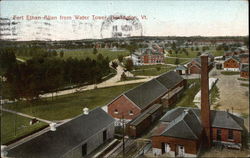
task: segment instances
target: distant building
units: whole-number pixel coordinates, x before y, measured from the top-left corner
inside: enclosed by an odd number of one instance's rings
[[[201,62],[200,57],[198,58],[191,59],[193,60],[187,64],[188,74],[200,74],[201,72]],[[213,65],[214,63],[209,61],[209,69],[210,71],[213,67]]]
[[[163,64],[164,62],[164,56],[162,52],[160,52],[157,50],[149,48],[145,49],[141,49],[135,52],[131,55],[132,60],[134,65],[142,65],[159,64]]]
[[[179,75],[183,75],[188,74],[188,70],[186,66],[182,65],[178,65],[175,69],[175,70]]]
[[[89,112],[88,115],[84,114],[78,116],[72,120],[61,125],[56,127],[56,131],[49,131],[42,134],[12,149],[8,150],[7,157],[18,158],[60,158],[80,158],[85,157],[101,145],[114,137],[114,119],[111,117],[104,111],[100,107]]]
[[[240,69],[240,61],[238,57],[239,56],[233,56],[229,57],[225,60],[223,66],[224,64],[224,70],[227,71],[239,71]]]
[[[240,54],[239,56],[240,62],[241,64],[245,64],[249,63],[249,54],[247,53],[243,53],[245,54]]]
[[[242,65],[242,67],[240,71],[240,77],[245,78],[249,78],[249,64],[245,64],[247,65]]]

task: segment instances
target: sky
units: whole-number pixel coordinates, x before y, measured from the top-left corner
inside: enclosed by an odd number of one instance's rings
[[[9,18],[11,22],[15,21],[19,24],[9,26],[1,25],[2,30],[7,27],[3,32],[8,32],[1,37],[7,39],[15,38],[18,40],[64,40],[94,38],[104,38],[109,37],[118,32],[122,32],[123,36],[129,35],[133,36],[137,35],[152,36],[244,36],[249,34],[248,29],[248,1],[244,0],[207,1],[203,0],[196,1],[186,0],[172,1],[168,0],[152,1],[154,0],[140,1],[78,1],[16,1],[11,0],[0,2],[1,11],[0,18]],[[127,20],[123,19],[108,21],[104,18],[113,15],[136,16],[137,20]],[[41,19],[35,20],[28,20],[27,15],[32,16],[41,17]],[[75,15],[85,16],[89,19],[81,20],[75,19]],[[58,18],[53,20],[44,19],[45,15]],[[126,25],[132,29],[123,31],[122,29]],[[60,16],[64,16],[71,17],[71,19],[60,19]],[[113,31],[115,25],[118,26],[118,30]],[[93,15],[101,18],[94,20]],[[20,17],[24,19],[17,19],[13,16]],[[1,20],[1,23],[6,23],[6,20]]]

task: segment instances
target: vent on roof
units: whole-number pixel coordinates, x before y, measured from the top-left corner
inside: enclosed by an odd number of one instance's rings
[[[184,111],[184,114],[186,114],[188,113],[188,109],[184,109],[183,113]]]
[[[50,130],[52,131],[56,131],[56,123],[51,123],[50,126]]]
[[[1,145],[1,157],[3,157],[3,158],[7,156],[8,152],[6,151],[7,147],[6,145]]]
[[[84,115],[88,115],[89,114],[89,110],[86,106],[83,110]]]

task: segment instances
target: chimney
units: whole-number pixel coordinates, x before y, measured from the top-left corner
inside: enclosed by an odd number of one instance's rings
[[[204,54],[200,56],[201,60],[201,118],[204,134],[204,144],[206,147],[210,147],[211,145],[211,129],[210,116],[210,112],[209,95],[209,81],[208,76],[209,72],[208,61],[208,55],[206,54]]]

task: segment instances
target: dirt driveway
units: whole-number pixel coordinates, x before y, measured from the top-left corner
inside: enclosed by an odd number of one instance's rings
[[[236,113],[244,115],[244,116],[249,115],[249,97],[246,93],[250,94],[249,93],[249,88],[244,86],[239,85],[242,83],[250,83],[247,81],[242,81],[237,79],[241,76],[237,75],[224,75],[220,73],[221,71],[213,69],[211,73],[210,71],[210,75],[211,77],[215,77],[219,79],[217,83],[217,87],[219,88],[220,96],[219,102],[217,102],[221,105],[217,108],[220,110],[224,110],[229,109],[230,112],[232,112],[232,108],[233,108],[233,112]]]

